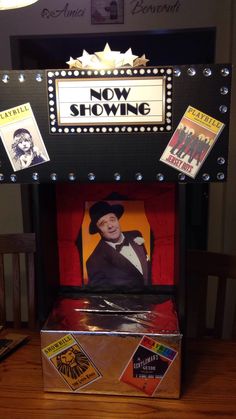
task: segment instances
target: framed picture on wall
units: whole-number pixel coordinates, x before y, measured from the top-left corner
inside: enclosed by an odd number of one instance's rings
[[[124,23],[124,0],[91,0],[91,23],[94,24],[120,24]]]

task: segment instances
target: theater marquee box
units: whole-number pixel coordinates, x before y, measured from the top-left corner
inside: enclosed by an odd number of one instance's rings
[[[227,178],[228,144],[230,112],[231,64],[212,64],[147,67],[143,66],[99,69],[80,68],[0,72],[0,183],[17,183],[29,185],[28,192],[33,229],[36,233],[37,243],[36,263],[38,299],[38,316],[42,323],[47,319],[42,331],[42,354],[45,390],[79,393],[119,394],[152,397],[180,397],[180,384],[181,332],[185,322],[186,285],[184,268],[186,215],[185,211],[186,183],[224,182]],[[110,208],[117,218],[124,238],[131,238],[132,246],[121,250],[114,274],[104,277],[108,260],[114,259],[114,246],[110,246],[107,255],[101,250],[104,243],[97,228],[98,216],[93,212],[94,204],[102,208],[101,217],[108,217],[105,208]],[[103,255],[102,263],[103,273],[90,263],[98,254]],[[119,273],[127,264],[126,258],[132,258],[134,263],[129,275]],[[21,144],[22,140],[28,144],[25,151]]]
[[[177,398],[180,394],[181,366],[181,347],[182,335],[180,330],[174,294],[176,289],[181,287],[179,260],[179,253],[183,251],[176,223],[178,208],[176,187],[172,184],[162,184],[136,185],[127,183],[117,185],[111,184],[74,185],[58,184],[56,191],[57,223],[57,244],[59,264],[60,291],[61,297],[55,301],[53,308],[41,332],[41,344],[45,390],[79,393],[117,394],[135,396]],[[108,202],[115,210],[122,204],[124,211],[119,219],[122,230],[139,231],[139,237],[145,242],[151,273],[149,282],[137,283],[129,287],[129,282],[125,276],[126,283],[122,283],[123,273],[128,268],[123,259],[120,255],[118,277],[116,264],[113,272],[109,269],[109,279],[104,280],[104,274],[101,267],[95,282],[85,274],[86,260],[90,258],[90,254],[98,244],[93,241],[95,235],[99,241],[99,234],[93,232],[86,204],[100,202]],[[115,258],[115,251],[106,247],[104,254],[108,260]],[[85,363],[82,370],[76,363],[80,357]],[[137,246],[142,247],[144,242],[138,241]],[[181,298],[178,302],[178,312]]]
[[[67,392],[75,393],[112,394],[131,396],[178,398],[180,394],[181,336],[174,304],[171,298],[166,297],[146,295],[99,295],[95,294],[58,299],[41,333],[42,358],[44,377],[44,387],[46,391]]]

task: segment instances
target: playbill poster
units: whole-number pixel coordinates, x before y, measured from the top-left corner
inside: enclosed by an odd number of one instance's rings
[[[52,364],[62,378],[74,392],[80,388],[84,387],[102,377],[101,374],[85,351],[77,341],[71,334],[63,335],[59,340],[53,342],[42,350],[43,353]]]
[[[193,178],[195,178],[200,168],[210,152],[222,130],[225,127],[223,123],[195,108],[189,105],[169,142],[160,159],[164,163]]]
[[[153,395],[178,354],[176,350],[156,341],[148,336],[144,336],[132,356],[124,370],[120,378],[120,380],[139,389],[150,396]]]
[[[37,165],[44,163],[50,160],[36,121],[31,107],[30,103],[26,103],[19,106],[0,112],[0,136],[14,171],[18,171]]]

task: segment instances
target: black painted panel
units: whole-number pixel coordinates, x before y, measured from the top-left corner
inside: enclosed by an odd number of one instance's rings
[[[39,183],[52,183],[50,176],[53,172],[57,174],[57,181],[68,181],[68,173],[75,173],[77,182],[89,182],[88,174],[92,172],[95,176],[94,182],[109,182],[114,180],[114,173],[120,173],[122,182],[135,181],[137,172],[142,174],[142,182],[156,181],[158,172],[163,174],[165,182],[178,182],[179,171],[159,161],[162,154],[186,109],[190,105],[224,123],[225,127],[195,179],[186,176],[185,182],[203,182],[202,174],[206,173],[210,175],[210,181],[220,182],[227,179],[227,163],[221,165],[217,162],[218,157],[224,157],[227,162],[228,152],[228,134],[229,136],[231,66],[223,64],[217,65],[195,65],[196,75],[190,76],[187,71],[190,66],[179,66],[182,75],[173,77],[173,119],[171,132],[106,134],[49,134],[46,70],[24,70],[25,82],[19,82],[18,77],[21,71],[0,71],[0,112],[4,110],[30,102],[50,158],[50,162],[39,165],[15,172],[17,183],[37,183],[31,178],[34,172],[39,173]],[[4,147],[0,141],[0,178],[2,183],[11,182],[12,168]],[[209,67],[213,73],[208,78],[203,73],[204,67]],[[229,93],[225,95],[220,94],[220,89],[224,86],[228,87]],[[221,70],[226,67],[230,70],[229,76],[223,76]],[[228,110],[225,114],[219,111],[221,105],[226,105]],[[10,80],[6,83],[2,82],[3,74],[8,74]],[[43,75],[43,82],[36,81],[36,75],[39,73]],[[224,179],[217,179],[217,173],[224,173]]]

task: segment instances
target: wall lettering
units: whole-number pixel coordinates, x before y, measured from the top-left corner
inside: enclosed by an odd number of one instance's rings
[[[77,18],[85,16],[86,8],[81,8],[74,9],[70,8],[68,1],[62,9],[56,9],[50,10],[46,8],[43,9],[41,13],[41,17],[44,18],[56,18],[60,17],[69,18]]]
[[[139,14],[143,15],[150,14],[173,13],[175,13],[179,12],[181,5],[181,4],[180,0],[176,0],[172,2],[164,3],[159,2],[155,4],[155,0],[130,0],[131,10],[131,14],[134,15]]]

